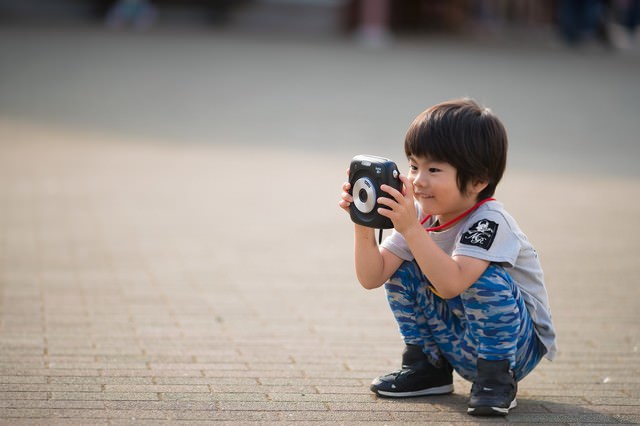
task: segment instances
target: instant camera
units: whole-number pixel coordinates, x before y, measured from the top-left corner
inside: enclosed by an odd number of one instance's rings
[[[377,208],[387,208],[377,203],[377,198],[382,197],[394,198],[380,189],[381,185],[386,184],[400,191],[402,190],[402,183],[399,178],[399,172],[396,164],[391,160],[381,157],[369,155],[358,155],[353,158],[350,165],[349,180],[351,187],[350,193],[353,197],[353,202],[350,206],[350,216],[353,222],[368,227],[379,229],[387,229],[394,228],[391,220],[377,213]]]

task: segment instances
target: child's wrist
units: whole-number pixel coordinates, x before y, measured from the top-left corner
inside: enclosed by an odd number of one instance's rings
[[[375,236],[375,230],[372,228],[357,224],[354,224],[355,235],[356,239],[370,241],[368,240],[375,241],[376,241]]]
[[[374,233],[374,229],[369,227],[364,226],[356,223],[354,223],[354,228],[356,233],[360,235],[367,235],[372,234]]]
[[[424,232],[424,228],[417,223],[413,225],[400,232],[407,241],[417,236],[421,236]]]

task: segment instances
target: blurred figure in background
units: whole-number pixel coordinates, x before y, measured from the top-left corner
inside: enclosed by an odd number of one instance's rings
[[[157,17],[157,10],[150,0],[117,0],[109,9],[106,16],[105,22],[108,27],[116,29],[130,25],[137,29],[143,30],[151,27],[154,23]]]
[[[640,36],[637,29],[640,19],[640,0],[559,0],[557,14],[561,36],[570,46],[587,45],[596,41],[603,42],[606,46],[618,49],[629,49],[639,42]]]
[[[391,43],[390,20],[390,12],[391,4],[390,0],[359,0],[357,6],[357,26],[355,36],[357,41],[364,46],[377,48],[386,46]]]
[[[610,0],[609,9],[607,15],[607,33],[609,41],[614,48],[623,49],[628,49],[640,44],[640,34],[637,28],[640,21],[640,0]]]
[[[603,21],[604,5],[602,1],[598,0],[559,0],[557,13],[558,23],[561,35],[566,42],[571,46],[575,46],[588,43],[597,39],[601,32]]]

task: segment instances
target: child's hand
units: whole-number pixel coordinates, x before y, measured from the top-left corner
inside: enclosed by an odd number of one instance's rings
[[[403,193],[387,185],[381,185],[381,189],[389,194],[393,198],[379,197],[377,202],[389,208],[381,208],[377,210],[379,214],[389,218],[393,223],[395,229],[403,235],[414,226],[419,225],[415,208],[413,186],[412,182],[404,175],[400,175],[400,179],[403,183],[404,187]]]
[[[342,188],[343,191],[341,195],[341,199],[339,202],[339,206],[344,210],[349,213],[349,210],[350,206],[353,201],[353,197],[349,194],[349,190],[351,189],[351,185],[348,181],[343,183]],[[349,171],[347,168],[347,176],[349,175]]]
[[[339,202],[339,206],[347,212],[349,212],[349,210],[350,206],[353,201],[353,197],[349,194],[349,191],[351,186],[349,182],[345,182],[342,186],[343,191],[341,195],[341,199]]]

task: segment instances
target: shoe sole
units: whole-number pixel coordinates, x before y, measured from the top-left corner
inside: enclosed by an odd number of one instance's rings
[[[509,411],[517,406],[517,402],[515,398],[510,404],[509,408],[486,406],[488,407],[469,407],[467,411],[469,415],[486,416],[506,416],[509,412]]]
[[[380,390],[371,388],[373,392],[381,396],[395,398],[415,397],[420,396],[439,395],[453,393],[453,384],[436,387],[431,388],[408,392],[393,392]]]

